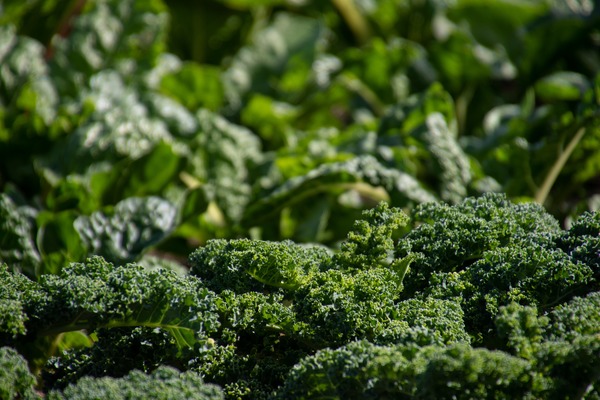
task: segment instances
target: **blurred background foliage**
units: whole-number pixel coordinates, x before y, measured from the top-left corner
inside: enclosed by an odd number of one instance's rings
[[[533,200],[545,205],[565,226],[577,214],[600,207],[600,4],[590,0],[485,1],[481,0],[209,0],[197,1],[175,0],[1,0],[0,11],[0,260],[34,277],[58,271],[65,263],[98,253],[115,262],[141,261],[154,266],[157,257],[176,267],[196,247],[215,237],[241,237],[323,243],[334,247],[361,211],[383,200],[407,209],[426,201],[460,202],[465,196],[504,191],[514,200]]]

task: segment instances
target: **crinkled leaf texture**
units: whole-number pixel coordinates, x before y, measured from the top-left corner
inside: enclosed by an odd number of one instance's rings
[[[21,300],[30,319],[26,325],[27,332],[48,335],[82,329],[93,330],[99,328],[134,327],[144,327],[159,328],[170,332],[180,348],[193,347],[217,329],[219,324],[215,311],[214,294],[202,286],[199,280],[193,277],[180,277],[173,271],[161,269],[149,271],[140,265],[130,264],[123,266],[115,266],[96,256],[83,263],[74,263],[63,269],[60,275],[43,275],[30,296]]]
[[[404,205],[434,201],[435,197],[424,188],[411,176],[398,170],[386,168],[373,157],[367,155],[356,157],[348,161],[325,164],[312,170],[305,175],[292,178],[281,185],[274,188],[270,193],[251,203],[246,210],[245,219],[248,223],[265,218],[286,206],[290,206],[309,196],[359,182],[365,182],[374,187],[382,187],[389,193],[392,200],[395,204]]]
[[[41,259],[33,240],[35,235],[34,231],[35,227],[33,221],[35,215],[34,210],[27,207],[18,207],[7,194],[0,193],[0,263],[7,263],[13,270],[20,271],[31,277],[35,276],[41,264]]]
[[[177,210],[170,202],[157,197],[150,197],[146,198],[129,198],[120,202],[111,210],[96,212],[89,216],[79,216],[73,224],[88,248],[88,253],[102,256],[112,262],[130,262],[140,257],[144,250],[151,246],[156,244],[166,237],[176,224]]]
[[[191,371],[181,372],[171,367],[162,366],[150,374],[146,375],[140,371],[135,370],[121,378],[104,377],[100,378],[86,377],[79,380],[76,384],[70,385],[62,392],[54,391],[49,393],[48,400],[89,400],[93,399],[132,400],[166,400],[178,398],[192,400],[223,400],[223,394],[217,386],[205,383],[199,375]]]

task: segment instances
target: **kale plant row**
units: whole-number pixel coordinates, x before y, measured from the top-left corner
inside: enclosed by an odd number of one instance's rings
[[[363,213],[336,252],[319,245],[244,239],[213,239],[189,255],[190,273],[180,274],[165,268],[148,268],[135,263],[116,265],[98,256],[64,267],[58,275],[45,274],[36,282],[4,265],[1,272],[0,304],[3,375],[2,398],[36,397],[35,387],[50,398],[171,398],[176,393],[186,393],[186,398],[300,398],[421,398],[426,399],[533,398],[598,398],[600,387],[600,213],[586,213],[566,232],[539,204],[513,204],[505,196],[489,194],[451,206],[444,203],[427,203],[416,207],[410,216],[384,202]]]

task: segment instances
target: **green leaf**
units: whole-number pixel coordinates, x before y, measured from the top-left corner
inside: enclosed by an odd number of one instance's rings
[[[117,262],[130,262],[140,257],[145,250],[163,240],[175,226],[177,211],[175,207],[165,200],[155,197],[129,198],[118,203],[113,209],[109,208],[104,211],[98,211],[89,216],[80,216],[74,221],[74,226],[88,250],[88,254],[103,255],[107,260]]]
[[[35,392],[34,388],[36,381],[35,377],[29,370],[26,360],[14,349],[10,347],[0,347],[0,398],[5,399],[20,399],[31,400],[39,398]]]
[[[160,84],[160,91],[166,95],[175,99],[189,110],[194,112],[201,108],[205,108],[212,111],[216,111],[221,108],[224,102],[224,96],[223,85],[220,78],[220,69],[213,66],[205,65],[200,65],[188,62],[184,64],[179,70],[163,77]]]
[[[319,20],[281,12],[275,16],[273,23],[255,34],[250,45],[243,48],[236,54],[230,66],[223,75],[223,82],[226,96],[233,110],[239,110],[250,94],[259,93],[268,95],[273,93],[273,87],[277,88],[279,79],[277,77],[282,75],[293,63],[304,65],[310,65],[314,59],[318,43],[324,33],[324,28]],[[298,88],[303,88],[306,84],[303,76],[297,82]]]
[[[87,3],[83,13],[75,19],[70,33],[66,36],[55,36],[53,42],[53,53],[52,64],[53,74],[57,79],[60,90],[63,94],[76,95],[80,85],[88,85],[88,79],[101,70],[115,69],[124,75],[135,79],[137,74],[153,67],[160,53],[164,52],[168,18],[167,9],[161,0],[102,0]]]
[[[255,131],[260,135],[261,139],[268,144],[270,148],[278,148],[286,145],[294,135],[293,123],[299,114],[299,110],[295,107],[289,104],[281,102],[277,102],[267,96],[256,94],[250,98],[249,102],[242,112],[241,117],[242,123]]]
[[[246,223],[250,224],[267,218],[284,207],[289,207],[304,201],[318,193],[327,192],[335,192],[359,182],[365,182],[374,187],[383,187],[390,195],[393,205],[404,205],[432,201],[436,198],[421,186],[419,182],[409,175],[397,170],[385,168],[374,158],[370,156],[360,156],[345,162],[324,164],[312,170],[308,174],[292,178],[281,185],[274,188],[268,194],[262,195],[249,205],[244,218]]]
[[[467,196],[467,188],[472,179],[471,166],[468,158],[458,143],[455,136],[440,113],[432,113],[427,116],[424,127],[415,131],[414,135],[422,141],[430,153],[431,162],[435,165],[436,173],[441,199],[454,204],[458,203]]]
[[[544,101],[561,101],[580,100],[585,92],[592,86],[585,76],[579,73],[568,71],[560,71],[547,76],[536,82],[535,87],[536,94]]]
[[[41,258],[35,245],[34,239],[36,227],[34,222],[35,214],[33,209],[24,206],[18,207],[7,194],[0,193],[0,263],[7,263],[13,270],[22,272],[32,278],[36,277],[40,271],[41,263]]]
[[[198,181],[207,183],[207,193],[211,194],[212,198],[223,212],[228,221],[237,223],[241,218],[249,198],[251,190],[250,186],[251,172],[262,157],[260,140],[246,128],[232,123],[218,115],[203,109],[198,112],[197,116],[200,126],[201,132],[190,146],[193,152],[194,176]]]
[[[52,335],[84,329],[93,330],[98,328],[141,327],[159,328],[169,332],[173,337],[180,348],[192,347],[217,329],[219,323],[216,319],[214,300],[214,294],[203,288],[197,279],[186,277],[179,277],[175,272],[161,269],[150,271],[139,265],[134,264],[118,267],[99,257],[93,257],[82,263],[74,263],[63,269],[60,275],[44,275],[37,287],[37,293],[31,293],[31,297],[25,300],[26,308],[33,317],[28,323],[28,330],[39,335]]]
[[[74,226],[74,222],[78,218],[78,214],[73,211],[64,211],[56,213],[45,212],[38,213],[37,221],[39,228],[37,235],[37,245],[42,255],[43,267],[40,273],[43,274],[48,273],[57,274],[63,267],[71,262],[83,261],[88,254],[87,246]]]

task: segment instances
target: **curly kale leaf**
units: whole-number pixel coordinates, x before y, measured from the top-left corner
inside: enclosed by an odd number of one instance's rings
[[[458,299],[446,300],[431,298],[423,299],[410,299],[398,303],[393,319],[406,322],[410,328],[406,330],[396,331],[393,325],[385,330],[373,340],[378,344],[413,343],[422,346],[433,344],[444,345],[460,342],[469,343],[471,339],[465,328],[464,313]]]
[[[330,270],[314,276],[310,283],[298,289],[294,294],[292,306],[297,318],[297,335],[315,347],[338,346],[357,339],[365,339],[380,343],[395,343],[412,341],[423,344],[470,341],[465,329],[462,309],[456,301],[432,299],[400,301],[402,286],[397,274],[391,269],[381,267],[357,272],[351,274],[336,270]]]
[[[365,341],[358,341],[336,350],[326,349],[304,359],[292,369],[285,383],[277,393],[278,399],[292,398],[299,399],[322,398],[374,399],[387,398],[460,399],[497,398],[525,398],[532,390],[533,382],[528,362],[505,353],[473,348],[465,344],[455,344],[447,347],[429,346],[418,348],[411,346],[377,346]]]
[[[219,324],[215,311],[214,294],[203,287],[199,281],[192,277],[179,277],[175,272],[164,270],[148,271],[141,266],[133,264],[116,267],[100,257],[94,257],[83,263],[75,263],[63,269],[60,275],[43,275],[36,290],[23,299],[26,311],[30,319],[26,326],[29,331],[35,332],[39,335],[52,334],[82,329],[88,329],[126,327],[139,327],[160,328],[170,333],[180,348],[193,347],[199,340],[203,340],[217,329]]]
[[[586,212],[575,221],[567,232],[557,239],[557,244],[574,259],[590,266],[593,270],[595,279],[600,282],[600,212]]]
[[[590,292],[594,286],[593,272],[590,266],[578,261],[556,246],[556,241],[563,233],[555,219],[545,212],[541,206],[530,204],[514,204],[508,201],[504,195],[489,194],[479,198],[469,198],[459,205],[427,204],[417,207],[414,213],[416,223],[422,223],[398,242],[397,256],[412,254],[416,260],[404,281],[406,298],[431,296],[448,299],[461,298],[467,329],[477,340],[494,341],[494,335],[489,333],[500,307],[515,302],[536,307],[545,312],[575,296]]]
[[[332,269],[314,276],[308,284],[298,288],[294,294],[293,306],[299,321],[303,321],[299,334],[308,341],[314,342],[317,348],[325,346],[338,346],[356,338],[366,338],[371,339],[393,326],[397,329],[408,329],[408,323],[394,319],[395,303],[401,291],[401,285],[393,271],[385,268],[375,268],[351,274]]]
[[[387,203],[382,202],[373,209],[364,211],[361,219],[355,222],[353,229],[348,235],[346,240],[341,243],[341,251],[334,255],[333,262],[336,268],[351,270],[372,268],[379,265],[395,265],[393,260],[394,254],[394,247],[393,234],[401,227],[405,226],[409,219],[399,208],[390,208]]]
[[[198,249],[190,255],[191,274],[200,277],[208,288],[217,292],[228,289],[238,293],[250,291],[266,291],[269,286],[293,289],[309,279],[323,264],[329,261],[331,257],[329,251],[323,247],[298,245],[290,241],[273,242],[243,239],[233,240],[223,240],[217,239],[208,241],[204,247]]]
[[[35,283],[19,273],[13,273],[8,270],[8,266],[4,264],[0,264],[0,281],[3,283],[0,286],[0,342],[4,342],[18,335],[23,335],[27,332],[26,323],[29,318],[26,311],[26,304],[28,300],[28,296],[35,291],[36,287]]]
[[[557,306],[548,316],[551,322],[548,330],[548,334],[552,339],[570,341],[579,336],[588,335],[596,335],[600,334],[600,292],[594,292],[584,297],[579,297],[573,298],[570,302]]]
[[[518,246],[531,243],[549,244],[553,238],[561,233],[558,222],[539,205],[531,204],[513,204],[503,194],[487,194],[479,198],[467,198],[460,204],[452,206],[441,203],[428,203],[417,206],[413,211],[411,217],[414,229],[398,242],[398,255],[403,256],[411,252],[421,253],[424,257],[418,261],[418,267],[412,269],[407,278],[407,291],[412,294],[426,287],[429,277],[434,273],[444,273],[461,271],[482,257],[485,252],[496,248]]]
[[[75,384],[81,377],[101,377],[108,376],[116,378],[124,376],[134,369],[149,373],[161,365],[183,366],[188,357],[188,353],[180,354],[175,338],[167,331],[149,327],[136,327],[134,328],[122,328],[100,329],[95,332],[93,346],[71,349],[49,359],[42,374],[45,390],[63,390],[68,384]]]
[[[10,400],[23,399],[27,400],[40,398],[35,394],[34,387],[36,382],[35,378],[29,370],[26,360],[15,350],[9,347],[0,347],[0,398]]]
[[[62,392],[56,391],[50,392],[47,397],[50,400],[60,400],[64,399],[75,400],[92,400],[96,399],[133,400],[167,400],[177,398],[182,398],[196,400],[218,400],[223,399],[223,393],[217,386],[205,383],[199,375],[191,371],[181,372],[173,368],[164,366],[147,375],[136,370],[121,378],[104,377],[100,378],[86,377],[81,378],[76,384],[70,385]]]
[[[598,360],[600,356],[600,334],[596,334],[579,336],[567,341],[550,341],[544,342],[536,353],[535,368],[544,378],[544,390],[537,397],[541,398],[563,399],[570,398],[597,398],[600,394],[600,364]]]
[[[532,359],[535,351],[539,345],[545,338],[546,332],[549,322],[548,317],[538,315],[538,311],[536,307],[530,306],[524,306],[512,301],[509,305],[501,307],[495,319],[495,325],[498,342],[503,341],[500,346],[510,350],[511,353],[525,359]]]
[[[535,306],[545,311],[567,300],[576,295],[586,293],[592,276],[590,269],[585,264],[575,263],[562,251],[531,244],[527,247],[519,248],[507,247],[488,252],[460,276],[467,289],[462,291],[463,302],[467,323],[472,331],[483,332],[491,322],[491,318],[497,314],[500,306],[515,302],[522,304]],[[437,287],[431,291],[439,295],[458,295],[449,284],[450,291],[445,294],[443,288]]]

